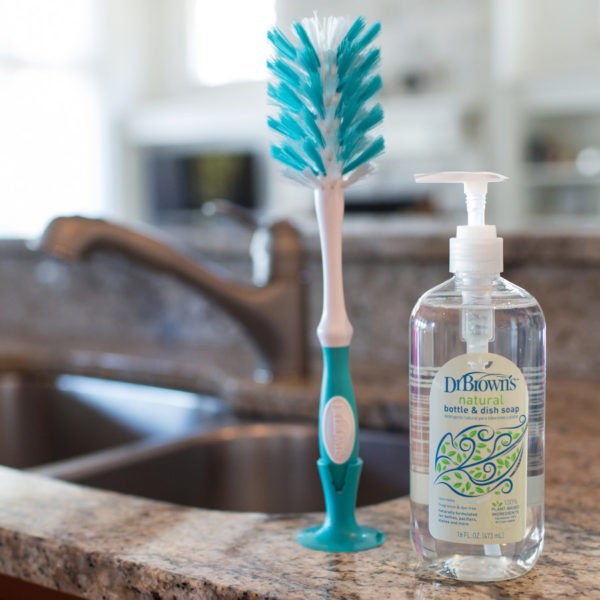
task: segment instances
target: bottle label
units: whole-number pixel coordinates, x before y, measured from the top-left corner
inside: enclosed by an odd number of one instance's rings
[[[443,366],[433,379],[430,396],[429,464],[429,521],[431,534],[439,540],[474,544],[498,544],[518,542],[525,537],[527,502],[528,393],[525,378],[517,366],[505,357],[489,353],[470,353],[453,358]]]

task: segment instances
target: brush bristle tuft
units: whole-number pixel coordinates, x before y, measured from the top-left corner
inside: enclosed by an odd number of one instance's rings
[[[305,185],[318,188],[341,179],[343,185],[349,185],[372,171],[372,160],[384,151],[383,136],[373,136],[373,131],[383,121],[383,109],[374,99],[382,86],[382,80],[377,72],[380,62],[380,50],[370,46],[381,29],[378,22],[368,28],[362,16],[353,21],[347,19],[330,17],[322,20],[316,17],[292,24],[294,36],[288,37],[276,27],[267,34],[274,51],[274,57],[266,63],[274,79],[266,89],[269,98],[279,113],[268,118],[268,125],[279,137],[278,143],[272,144],[272,156],[285,165],[284,174]]]

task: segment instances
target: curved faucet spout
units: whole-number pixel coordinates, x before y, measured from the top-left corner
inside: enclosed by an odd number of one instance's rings
[[[104,220],[74,216],[56,218],[46,228],[40,243],[42,249],[57,257],[70,260],[81,260],[94,251],[104,248],[117,250],[158,270],[169,273],[195,288],[212,300],[242,325],[253,343],[262,361],[261,367],[274,378],[304,378],[307,374],[307,352],[305,318],[305,293],[302,274],[302,255],[299,232],[286,221],[275,223],[269,230],[271,270],[269,279],[263,286],[251,286],[224,279],[212,272],[208,266],[187,257],[160,239]]]

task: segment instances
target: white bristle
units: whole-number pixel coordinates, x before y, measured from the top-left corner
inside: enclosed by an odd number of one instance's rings
[[[344,187],[351,185],[360,179],[370,174],[375,170],[375,166],[371,163],[365,163],[357,168],[348,176],[343,179],[343,183]]]
[[[336,50],[352,23],[348,17],[328,17],[321,19],[316,14],[312,17],[303,19],[301,22],[317,51],[319,53],[329,50]]]

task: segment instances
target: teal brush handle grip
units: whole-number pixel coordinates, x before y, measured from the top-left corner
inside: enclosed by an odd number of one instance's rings
[[[357,416],[352,382],[349,367],[349,346],[337,347],[323,347],[323,362],[324,366],[319,415],[319,440],[321,456],[317,463],[325,498],[325,518],[322,525],[303,530],[297,536],[298,542],[309,548],[329,552],[351,552],[374,548],[384,543],[385,535],[376,529],[358,524],[355,515],[356,498],[363,461],[358,457],[358,441]]]
[[[319,418],[319,442],[321,461],[330,471],[334,487],[339,491],[343,489],[346,477],[348,464],[355,461],[358,457],[357,415],[354,392],[349,367],[349,346],[343,347],[326,347],[322,348],[323,356],[323,376],[321,390]]]

